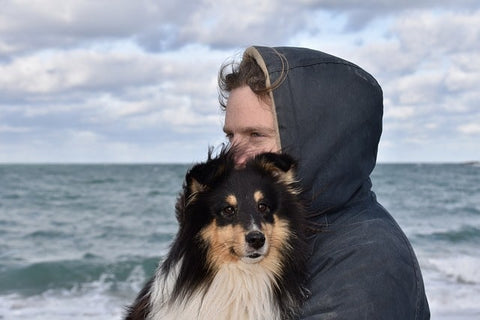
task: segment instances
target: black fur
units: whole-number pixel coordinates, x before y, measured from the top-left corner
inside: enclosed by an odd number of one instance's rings
[[[285,154],[266,153],[258,155],[249,161],[244,168],[235,168],[233,153],[224,150],[216,157],[212,157],[210,151],[208,161],[196,165],[187,172],[183,188],[176,205],[176,215],[179,222],[179,230],[168,255],[158,271],[168,274],[179,261],[183,259],[170,301],[187,301],[195,290],[203,287],[207,288],[215,274],[207,262],[208,243],[202,240],[199,234],[204,227],[216,220],[217,225],[228,224],[247,224],[239,218],[221,215],[221,204],[226,190],[234,190],[241,195],[244,190],[252,190],[253,187],[258,188],[265,194],[265,201],[271,212],[267,214],[259,215],[258,219],[268,223],[273,223],[273,213],[288,221],[291,236],[287,239],[289,245],[281,252],[283,269],[274,290],[275,300],[283,318],[290,319],[296,314],[306,295],[304,287],[306,247],[304,236],[305,228],[305,214],[303,206],[296,192],[297,188],[296,182],[284,179],[287,172],[295,169],[296,163],[291,157]],[[134,320],[144,319],[148,316],[150,295],[152,280],[146,284],[129,310],[126,319]]]

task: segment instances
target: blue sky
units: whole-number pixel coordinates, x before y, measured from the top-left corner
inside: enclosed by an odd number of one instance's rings
[[[244,48],[252,44],[276,46],[285,45],[309,47],[342,57],[361,66],[375,76],[383,88],[385,109],[383,134],[378,155],[379,162],[442,162],[480,160],[480,1],[404,1],[358,0],[200,1],[113,1],[49,0],[35,1],[3,0],[0,12],[0,163],[151,162],[192,162],[205,159],[208,146],[223,142],[222,115],[218,107],[216,80],[218,69],[223,62],[240,54]]]

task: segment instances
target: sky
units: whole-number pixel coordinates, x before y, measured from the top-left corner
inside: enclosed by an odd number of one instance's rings
[[[191,163],[206,159],[208,147],[224,142],[223,115],[218,106],[217,73],[222,63],[238,57],[245,48],[251,45],[310,47],[352,61],[372,74],[382,86],[384,94],[384,128],[378,155],[378,162],[458,162],[480,160],[480,0],[397,1],[375,0],[275,0],[252,1],[184,0],[115,0],[0,0],[0,163]]]

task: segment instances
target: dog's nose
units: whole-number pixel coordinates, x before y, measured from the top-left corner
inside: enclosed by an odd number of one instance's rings
[[[257,249],[261,248],[264,245],[265,241],[265,237],[263,233],[258,231],[252,231],[246,235],[246,241],[252,248]]]

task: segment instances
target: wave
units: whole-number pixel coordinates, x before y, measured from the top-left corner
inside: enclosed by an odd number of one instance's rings
[[[140,268],[143,274],[148,275],[153,275],[154,271],[158,264],[159,258],[155,257],[131,257],[124,261],[112,262],[108,262],[101,258],[92,254],[85,254],[83,259],[54,261],[34,263],[26,266],[4,266],[0,265],[0,282],[2,285],[0,288],[0,294],[5,294],[20,293],[26,296],[33,295],[37,295],[52,289],[63,289],[70,290],[77,287],[100,280],[114,287],[126,281],[136,269]],[[141,282],[147,280],[144,277]]]
[[[92,179],[84,182],[85,184],[90,185],[108,184],[113,184],[117,182],[115,179],[111,178],[99,178],[95,179]]]
[[[38,239],[42,238],[43,239],[53,239],[66,238],[71,237],[71,234],[57,230],[37,230],[26,235],[27,238]]]
[[[474,284],[480,284],[480,270],[478,267],[480,264],[480,257],[467,256],[463,255],[464,256],[450,257],[436,258],[432,258],[428,259],[430,266],[446,276],[450,279],[458,283],[471,285]]]
[[[472,243],[472,244],[480,242],[480,229],[476,227],[472,226],[463,226],[459,229],[439,232],[435,232],[428,234],[417,235],[420,238],[425,238],[428,240],[449,242],[454,244],[463,243]]]
[[[49,289],[36,295],[24,295],[18,292],[7,294],[0,294],[0,319],[20,319],[41,320],[45,319],[58,320],[68,319],[73,320],[89,319],[92,320],[107,320],[122,319],[125,314],[126,306],[132,303],[136,295],[142,287],[146,277],[142,267],[138,265],[132,269],[126,280],[122,282],[115,282],[111,280],[112,276],[107,273],[102,274],[99,278],[90,282],[80,283],[68,289],[60,288]]]

